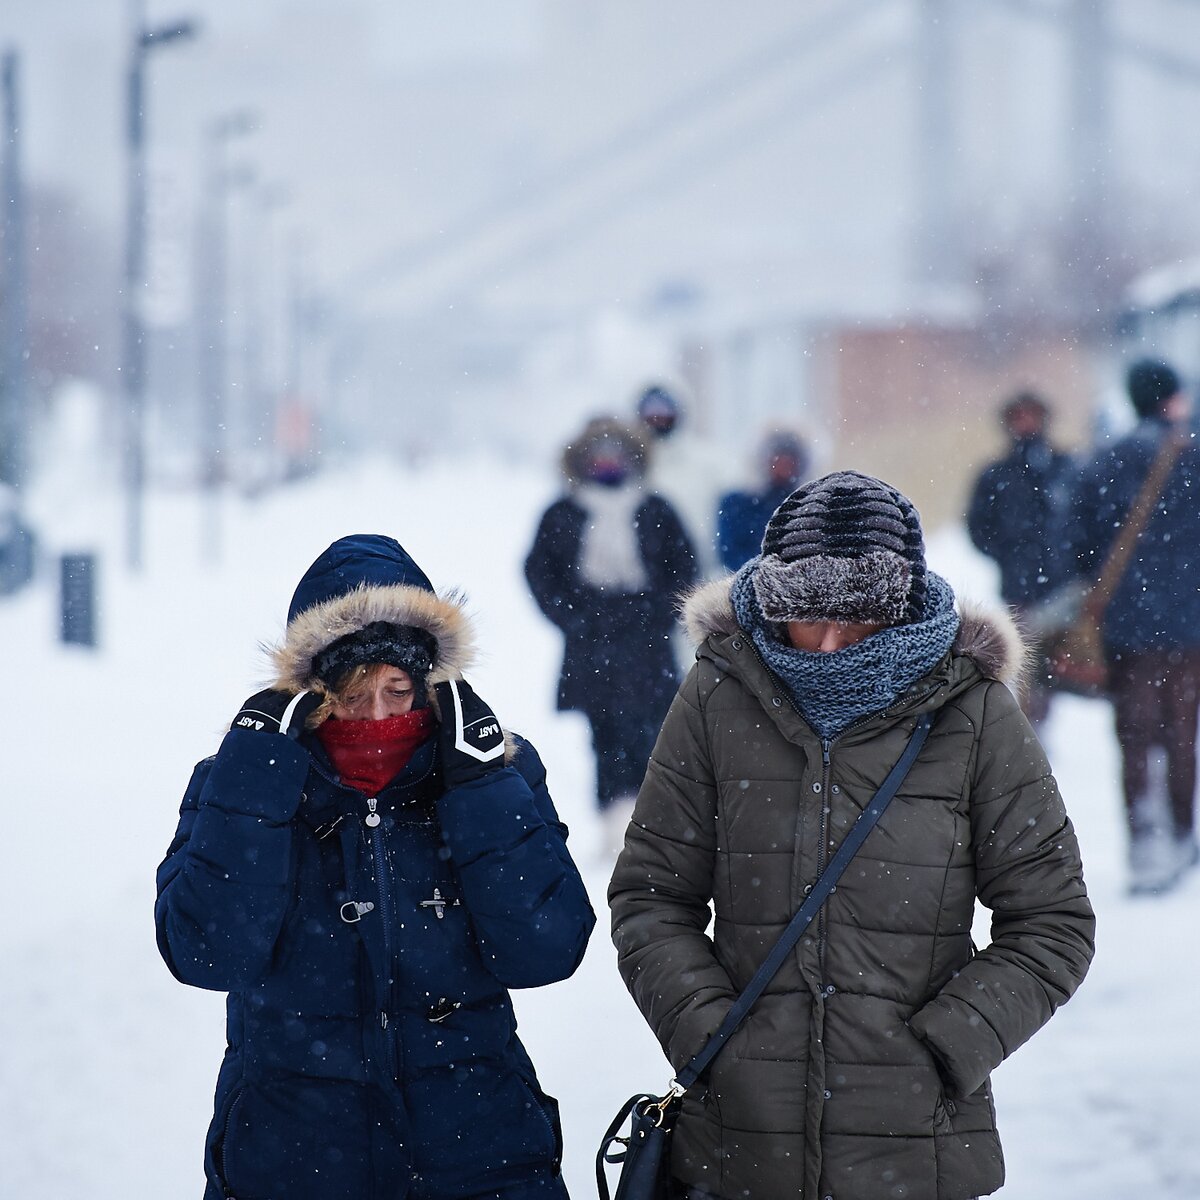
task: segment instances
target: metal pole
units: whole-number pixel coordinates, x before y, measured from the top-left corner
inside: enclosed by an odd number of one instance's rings
[[[153,49],[194,36],[195,28],[190,20],[151,28],[145,24],[145,0],[129,0],[130,30],[130,56],[127,70],[126,117],[127,175],[126,249],[124,269],[122,358],[124,450],[124,473],[127,507],[127,562],[131,570],[139,572],[143,564],[145,461],[146,372],[145,357],[145,330],[142,311],[146,253],[145,242],[146,200],[145,171],[145,74],[147,57]]]
[[[144,278],[145,189],[144,168],[144,74],[146,53],[144,15],[144,0],[130,0],[130,57],[127,70],[126,171],[126,236],[123,302],[122,376],[124,403],[124,479],[126,498],[126,542],[127,566],[133,571],[140,571],[143,561],[143,517],[145,474],[144,442],[145,408],[145,361],[144,330],[140,308]]]
[[[956,81],[955,77],[954,0],[918,0],[918,29],[916,41],[916,167],[917,215],[914,243],[913,279],[919,284],[948,286],[958,281],[961,268],[958,222],[955,121]]]
[[[1109,178],[1109,158],[1111,147],[1111,100],[1110,61],[1107,52],[1109,28],[1107,0],[1071,0],[1070,19],[1069,122],[1067,144],[1069,148],[1071,229],[1072,233],[1071,292],[1080,316],[1086,321],[1099,316],[1109,302],[1108,287],[1111,276],[1107,265]]]
[[[25,249],[25,202],[20,151],[19,57],[15,49],[4,53],[0,77],[3,96],[3,119],[4,137],[1,194],[3,202],[2,228],[3,268],[0,277],[0,300],[3,306],[4,328],[0,367],[0,480],[20,488],[26,476],[30,416],[27,393],[27,287]]]
[[[197,274],[201,282],[201,302],[198,307],[201,320],[201,406],[202,484],[205,494],[203,535],[202,540],[204,556],[210,562],[218,562],[221,554],[220,503],[220,486],[225,473],[227,271],[227,224],[224,151],[225,139],[223,122],[216,122],[211,129],[206,143],[205,202],[206,231],[204,260]]]

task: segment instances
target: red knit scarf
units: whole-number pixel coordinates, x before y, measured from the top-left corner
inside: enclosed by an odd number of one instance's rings
[[[317,736],[332,760],[343,784],[357,788],[372,798],[402,771],[420,745],[428,738],[436,723],[432,709],[423,707],[395,717],[373,720],[341,720],[331,717],[316,729]]]

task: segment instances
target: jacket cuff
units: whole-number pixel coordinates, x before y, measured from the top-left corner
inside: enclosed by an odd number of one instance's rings
[[[301,802],[303,787],[311,761],[310,753],[285,734],[232,730],[226,733],[200,796],[200,806],[211,804],[222,809],[284,825],[295,816]]]
[[[983,1017],[967,1005],[936,997],[911,1017],[907,1024],[914,1034],[925,1046],[935,1061],[948,1095],[953,1099],[962,1099],[978,1091],[987,1081],[991,1073],[1007,1056],[995,1032]]]

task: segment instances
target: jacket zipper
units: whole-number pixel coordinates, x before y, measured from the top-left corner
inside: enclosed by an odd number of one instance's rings
[[[873,713],[860,718],[850,724],[834,738],[821,738],[822,766],[820,833],[818,852],[817,879],[824,871],[827,863],[828,817],[831,807],[831,753],[834,743],[843,739],[848,733],[874,719],[880,713]],[[802,722],[811,729],[810,725],[789,691],[774,674],[749,634],[743,632],[742,636],[769,677],[776,682],[778,691],[784,696]],[[823,981],[827,931],[824,904],[817,914],[818,932],[818,960]],[[938,683],[907,703],[919,703],[935,693],[942,685]]]
[[[818,878],[825,868],[827,857],[827,817],[831,809],[830,789],[831,779],[831,752],[834,744],[856,728],[867,723],[879,714],[869,714],[853,722],[832,739],[822,739],[822,755],[824,768],[823,785],[825,800],[822,806],[822,833],[818,865]],[[827,931],[824,904],[818,914],[818,957],[823,980]],[[909,703],[920,703],[940,689],[940,684],[928,689],[919,696],[913,698]]]
[[[382,925],[385,959],[389,975],[384,1005],[379,1014],[380,1030],[385,1042],[388,1066],[393,1078],[398,1081],[399,1067],[395,1032],[389,1032],[390,1011],[393,1007],[394,977],[395,968],[393,942],[394,927],[384,833],[382,822],[377,812],[378,797],[371,797],[367,799],[368,813],[364,821],[368,828],[374,863],[374,873]]]

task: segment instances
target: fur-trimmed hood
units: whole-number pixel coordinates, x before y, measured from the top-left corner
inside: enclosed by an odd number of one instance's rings
[[[954,652],[971,658],[984,676],[1004,683],[1013,691],[1019,690],[1027,672],[1027,650],[1015,621],[1007,610],[990,608],[960,599],[957,604],[961,623],[952,648]],[[730,575],[701,585],[685,596],[680,606],[681,618],[693,643],[699,647],[710,636],[729,636],[739,630],[729,590],[735,576]]]
[[[274,667],[273,689],[293,693],[308,689],[329,693],[314,675],[313,658],[341,638],[378,621],[414,627],[430,634],[435,644],[432,669],[425,680],[430,706],[440,721],[442,717],[434,690],[437,684],[462,677],[475,661],[476,646],[474,626],[465,609],[465,598],[455,590],[439,596],[414,560],[395,540],[381,535],[353,535],[335,541],[312,565],[301,579],[291,602],[288,623],[281,643],[267,649]],[[512,762],[519,746],[512,734],[505,729],[505,762]]]
[[[637,479],[645,477],[649,462],[649,452],[646,442],[631,425],[613,418],[604,417],[590,420],[580,434],[564,448],[561,463],[562,473],[569,486],[576,487],[587,479],[590,458],[598,446],[607,440],[619,447],[628,463],[631,477]]]
[[[432,669],[425,682],[430,686],[462,675],[474,660],[474,634],[461,596],[453,591],[441,597],[411,555],[393,538],[376,534],[354,534],[338,539],[319,555],[299,581],[289,607],[288,622],[281,645],[269,649],[275,668],[275,689],[294,693],[304,689],[325,690],[314,677],[313,660],[321,652],[340,639],[376,622],[415,627],[431,636],[435,645]]]
[[[340,638],[378,620],[416,627],[430,634],[438,645],[428,681],[429,688],[448,679],[461,677],[475,660],[475,635],[461,595],[453,592],[441,596],[416,586],[403,584],[381,585],[363,583],[351,591],[309,607],[292,618],[279,645],[270,649],[276,675],[273,688],[294,693],[313,685],[312,663],[316,655]]]

